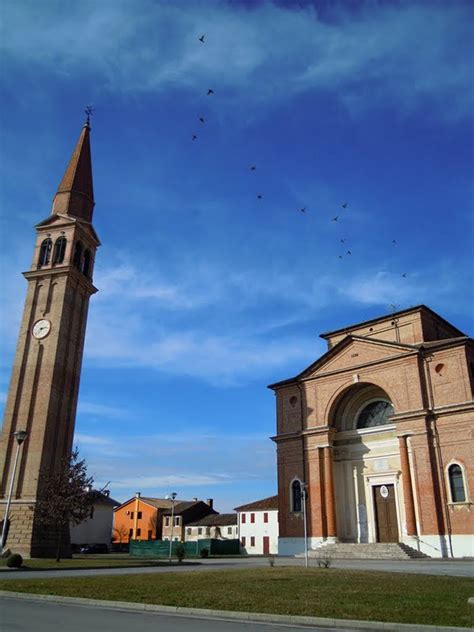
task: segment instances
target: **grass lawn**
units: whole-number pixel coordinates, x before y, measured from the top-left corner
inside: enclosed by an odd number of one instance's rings
[[[471,626],[472,622],[472,606],[468,606],[467,599],[474,594],[474,581],[466,578],[330,569],[281,568],[274,568],[150,574],[128,576],[16,580],[0,581],[0,589],[14,591],[178,606],[228,610],[272,613],[439,625]]]
[[[49,570],[54,569],[58,569],[63,570],[81,568],[103,568],[132,567],[159,566],[168,565],[168,560],[158,560],[155,558],[143,558],[131,557],[127,554],[120,554],[116,555],[112,554],[104,555],[76,555],[71,559],[63,559],[59,563],[52,559],[42,559],[38,558],[32,559],[25,559],[21,568],[28,569],[45,569]],[[0,558],[0,567],[6,567],[6,559]]]

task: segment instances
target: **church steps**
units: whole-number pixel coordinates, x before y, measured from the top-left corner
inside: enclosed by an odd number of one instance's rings
[[[375,559],[398,560],[421,559],[429,559],[429,557],[417,550],[402,543],[379,543],[365,544],[343,543],[332,543],[334,544],[323,545],[316,549],[308,551],[309,557],[317,559]]]

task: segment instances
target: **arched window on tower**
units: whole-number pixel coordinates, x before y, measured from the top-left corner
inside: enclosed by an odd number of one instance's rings
[[[86,249],[84,252],[83,261],[82,271],[85,276],[89,278],[90,278],[91,266],[91,255],[90,250]]]
[[[386,425],[390,423],[389,419],[394,412],[392,404],[386,401],[382,401],[374,401],[365,406],[358,416],[357,421],[357,429],[363,429],[377,426]]]
[[[291,508],[293,512],[302,512],[302,495],[301,482],[298,480],[293,480],[291,487]]]
[[[83,248],[81,242],[77,242],[75,246],[73,261],[74,266],[80,270],[81,270],[82,264],[82,256]]]
[[[67,241],[65,237],[59,237],[55,242],[53,258],[53,264],[58,264],[63,263],[65,254],[66,246]]]
[[[38,263],[38,268],[43,266],[48,265],[50,259],[50,255],[52,247],[52,241],[49,237],[41,243],[39,256]]]
[[[466,494],[465,489],[462,469],[459,464],[456,463],[449,466],[448,470],[448,474],[451,496],[451,500],[453,503],[458,502],[466,502]]]

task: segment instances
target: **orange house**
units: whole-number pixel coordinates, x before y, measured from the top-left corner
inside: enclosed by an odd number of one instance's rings
[[[162,533],[162,516],[165,511],[171,508],[173,502],[167,499],[148,497],[142,497],[139,491],[135,496],[114,509],[114,518],[112,535],[114,544],[125,544],[132,540],[140,540],[161,539]]]

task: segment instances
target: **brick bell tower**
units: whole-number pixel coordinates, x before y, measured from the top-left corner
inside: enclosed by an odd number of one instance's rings
[[[15,456],[19,456],[13,483],[9,514],[10,524],[5,546],[27,557],[54,555],[54,538],[35,520],[35,503],[41,489],[41,473],[47,471],[52,472],[71,451],[73,438],[88,308],[90,296],[97,291],[92,282],[95,254],[100,243],[92,224],[94,202],[90,145],[90,128],[88,117],[53,201],[51,215],[36,226],[37,234],[31,269],[24,273],[28,286],[8,395],[0,444],[0,520],[4,518],[14,472]],[[19,449],[13,433],[26,430],[28,436]]]

